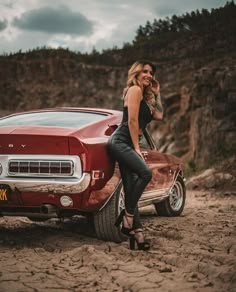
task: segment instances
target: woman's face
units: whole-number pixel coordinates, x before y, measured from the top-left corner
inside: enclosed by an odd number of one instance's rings
[[[138,74],[137,78],[141,86],[146,87],[150,85],[151,83],[152,78],[153,80],[153,71],[151,66],[147,64],[145,66],[144,64],[142,71]]]

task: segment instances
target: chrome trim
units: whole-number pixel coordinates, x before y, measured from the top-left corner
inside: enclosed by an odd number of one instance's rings
[[[140,208],[148,205],[157,203],[162,201],[166,199],[170,196],[170,194],[178,176],[181,172],[181,170],[178,171],[173,173],[174,179],[170,187],[162,189],[157,189],[149,191],[144,191],[138,203],[138,207]],[[122,182],[121,179],[119,182],[112,193],[111,194],[107,199],[105,203],[103,204],[99,210],[100,211],[105,207],[112,197]],[[124,187],[122,187],[121,192],[123,188]]]
[[[174,179],[172,183],[170,188],[169,189],[169,194],[171,192],[174,185],[177,179],[179,174],[180,174],[181,170],[179,170],[179,171],[174,173]]]
[[[159,202],[169,197],[169,188],[165,188],[165,189],[156,190],[148,191],[144,192],[141,197],[138,203],[138,208],[142,207]],[[108,198],[106,201],[99,210],[100,211],[105,207],[112,197],[122,182],[121,179],[119,182],[112,193]],[[122,186],[121,191],[123,191],[123,187]]]
[[[82,165],[79,156],[69,155],[21,155],[15,155],[8,154],[4,155],[0,155],[0,162],[3,166],[3,170],[1,177],[21,177],[36,178],[34,177],[43,178],[51,178],[62,177],[69,178],[67,177],[74,178],[80,178],[82,174]],[[50,174],[42,173],[44,174],[34,173],[10,173],[9,170],[9,162],[11,162],[12,161],[21,161],[28,162],[26,161],[41,162],[50,162],[48,161],[57,162],[66,162],[70,161],[73,165],[73,175],[68,176],[68,174],[63,175],[61,174]]]
[[[8,175],[11,176],[36,176],[41,177],[46,176],[50,176],[58,177],[58,176],[62,177],[72,176],[74,172],[74,162],[71,160],[47,160],[27,159],[10,159],[8,162]],[[63,163],[69,163],[70,165],[70,173],[62,173]],[[10,163],[15,163],[17,164],[16,169],[17,167],[17,171],[10,171],[11,166],[13,169],[14,167],[10,165],[12,164]],[[50,172],[51,167],[56,167],[60,170],[59,171],[58,173],[54,172],[54,173]],[[31,172],[30,169],[33,168],[37,168],[39,172]],[[40,171],[44,168],[42,167],[50,169],[49,170],[48,172],[42,172]],[[27,168],[27,172],[21,172],[20,169],[23,168]],[[41,166],[45,163],[49,164],[47,165],[49,166]],[[34,163],[38,164],[38,166],[33,166]],[[54,163],[58,165],[52,166],[52,165]]]
[[[178,212],[181,208],[183,203],[184,197],[184,193],[183,188],[180,182],[178,181],[176,181],[174,187],[172,187],[172,188],[169,195],[169,202],[172,209],[174,211]]]
[[[104,204],[100,207],[99,211],[100,211],[105,207],[112,197],[120,185],[121,182],[122,184],[121,180],[120,180],[111,194],[107,199]]]
[[[167,198],[168,198],[169,194],[169,188],[164,188],[166,189],[159,189],[144,192],[141,197],[138,203],[138,206],[139,208],[142,207],[152,204],[154,204],[163,200]]]
[[[164,200],[168,198],[169,197],[176,182],[177,178],[181,172],[181,170],[177,171],[176,170],[173,174],[174,179],[170,187],[169,188],[152,190],[150,191],[144,192],[140,199],[138,203],[138,207],[143,207],[150,204],[154,204]]]
[[[76,193],[80,193],[87,189],[89,185],[92,176],[88,173],[84,173],[80,178],[66,178],[68,179],[56,178],[52,179],[48,178],[14,178],[8,177],[4,178],[0,178],[0,184],[8,184],[13,191],[16,187],[20,192],[40,192],[45,193],[43,192],[60,193],[69,193],[71,194]]]
[[[5,155],[0,155],[0,162],[2,165],[2,173],[0,176],[0,184],[5,184],[9,185],[12,190],[17,189],[22,192],[40,192],[63,193],[79,193],[84,191],[89,185],[91,178],[90,173],[82,173],[82,167],[80,158],[78,156],[66,155],[13,155],[7,154]],[[8,173],[8,164],[9,160],[28,160],[49,160],[66,161],[71,160],[74,164],[74,171],[73,176],[68,177],[68,176],[63,177],[54,175],[42,175],[41,177],[27,174],[23,176],[21,175],[15,175],[13,176]]]

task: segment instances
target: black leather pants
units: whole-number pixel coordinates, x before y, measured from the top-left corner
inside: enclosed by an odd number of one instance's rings
[[[125,197],[125,208],[128,213],[134,215],[134,229],[142,228],[142,226],[138,209],[137,204],[146,186],[152,178],[152,173],[150,169],[145,162],[137,153],[134,149],[132,141],[130,136],[129,129],[127,125],[120,125],[118,128],[109,139],[108,144],[108,150],[112,157],[118,162],[122,179],[124,189]]]

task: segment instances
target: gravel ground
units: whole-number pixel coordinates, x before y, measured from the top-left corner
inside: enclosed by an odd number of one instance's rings
[[[144,223],[146,236],[151,242],[152,246],[149,251],[129,251],[126,242],[119,244],[101,241],[96,238],[93,228],[86,218],[78,217],[63,222],[51,219],[45,222],[35,223],[26,218],[18,217],[0,217],[0,291],[9,292],[20,291],[24,292],[31,291],[150,291],[189,291],[217,292],[236,291],[236,230],[235,225],[236,195],[232,193],[217,193],[202,191],[187,191],[187,197],[186,206],[182,216],[175,218],[157,217],[152,207],[144,210],[142,218]]]

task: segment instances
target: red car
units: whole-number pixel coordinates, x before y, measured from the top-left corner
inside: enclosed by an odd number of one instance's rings
[[[86,216],[93,215],[95,230],[98,238],[111,241],[120,242],[123,238],[120,232],[114,225],[115,218],[124,207],[124,196],[118,166],[108,155],[106,146],[109,136],[113,133],[120,123],[122,118],[122,112],[111,110],[88,108],[58,108],[54,109],[46,109],[10,115],[0,119],[0,216],[25,216],[33,220],[43,220],[54,217],[70,217],[74,215],[82,215]],[[139,202],[139,207],[150,204],[154,204],[158,214],[168,216],[177,216],[182,213],[185,203],[185,188],[181,161],[176,157],[158,152],[154,142],[147,130],[141,141],[141,148],[144,153],[147,162],[153,173],[153,178],[146,188]]]

